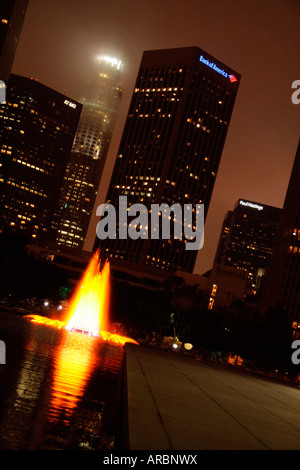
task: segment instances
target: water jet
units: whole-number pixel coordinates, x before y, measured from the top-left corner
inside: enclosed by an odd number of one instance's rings
[[[24,317],[33,322],[61,329],[63,328],[76,333],[87,334],[91,336],[98,336],[103,340],[123,345],[127,342],[138,344],[135,340],[109,331],[109,310],[110,288],[110,265],[107,259],[102,269],[100,269],[100,253],[98,249],[93,255],[70,301],[69,306],[66,311],[64,320],[53,319],[33,314]]]

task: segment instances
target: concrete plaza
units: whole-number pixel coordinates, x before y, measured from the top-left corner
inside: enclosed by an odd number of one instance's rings
[[[128,414],[128,450],[300,450],[300,392],[298,388],[228,366],[203,361],[178,353],[160,350],[152,347],[127,344],[125,348],[126,352],[126,370]]]

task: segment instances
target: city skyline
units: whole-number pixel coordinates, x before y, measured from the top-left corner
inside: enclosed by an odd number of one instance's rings
[[[292,82],[298,78],[297,63],[299,44],[296,24],[299,5],[292,1],[286,2],[246,2],[242,5],[232,1],[206,3],[190,1],[184,3],[184,12],[182,2],[167,2],[161,7],[157,16],[159,2],[141,2],[138,13],[127,0],[113,5],[105,4],[105,10],[94,7],[88,2],[71,2],[65,2],[63,7],[57,2],[42,6],[35,0],[30,1],[13,68],[14,73],[36,76],[43,83],[76,98],[76,88],[94,54],[105,52],[120,56],[125,64],[123,81],[124,97],[108,157],[98,198],[104,198],[116,155],[140,58],[143,50],[188,46],[198,46],[240,72],[243,78],[224,150],[205,229],[205,244],[199,255],[198,271],[202,272],[211,267],[224,215],[238,198],[243,198],[282,208],[299,136],[299,107],[291,102]],[[46,27],[46,22],[57,25],[55,38]],[[43,33],[44,40],[41,48],[35,39]],[[95,228],[91,227],[90,234],[94,240]],[[96,226],[97,218],[92,214]]]

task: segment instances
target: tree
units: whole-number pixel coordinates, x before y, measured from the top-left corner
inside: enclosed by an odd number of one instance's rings
[[[206,310],[208,305],[208,294],[200,288],[198,284],[192,285],[188,285],[180,276],[172,276],[166,280],[163,286],[163,293],[169,305],[170,317],[169,325],[170,327],[169,331],[173,335],[175,329],[175,334],[181,340],[191,341],[191,337],[194,337],[194,329],[199,330],[200,319],[202,312]]]
[[[290,367],[291,363],[292,326],[291,323],[286,312],[281,307],[277,306],[266,311],[263,321],[263,341],[261,345],[261,361],[268,369],[276,369],[281,371],[285,371]]]

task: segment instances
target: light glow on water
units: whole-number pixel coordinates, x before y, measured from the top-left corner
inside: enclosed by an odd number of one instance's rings
[[[90,344],[89,338],[85,338],[83,334],[72,338],[65,336],[60,344],[57,348],[57,353],[54,357],[54,367],[51,402],[49,409],[49,421],[65,421],[68,425],[70,417],[77,406],[79,400],[83,397],[88,380],[90,377],[94,368],[94,344]]]

